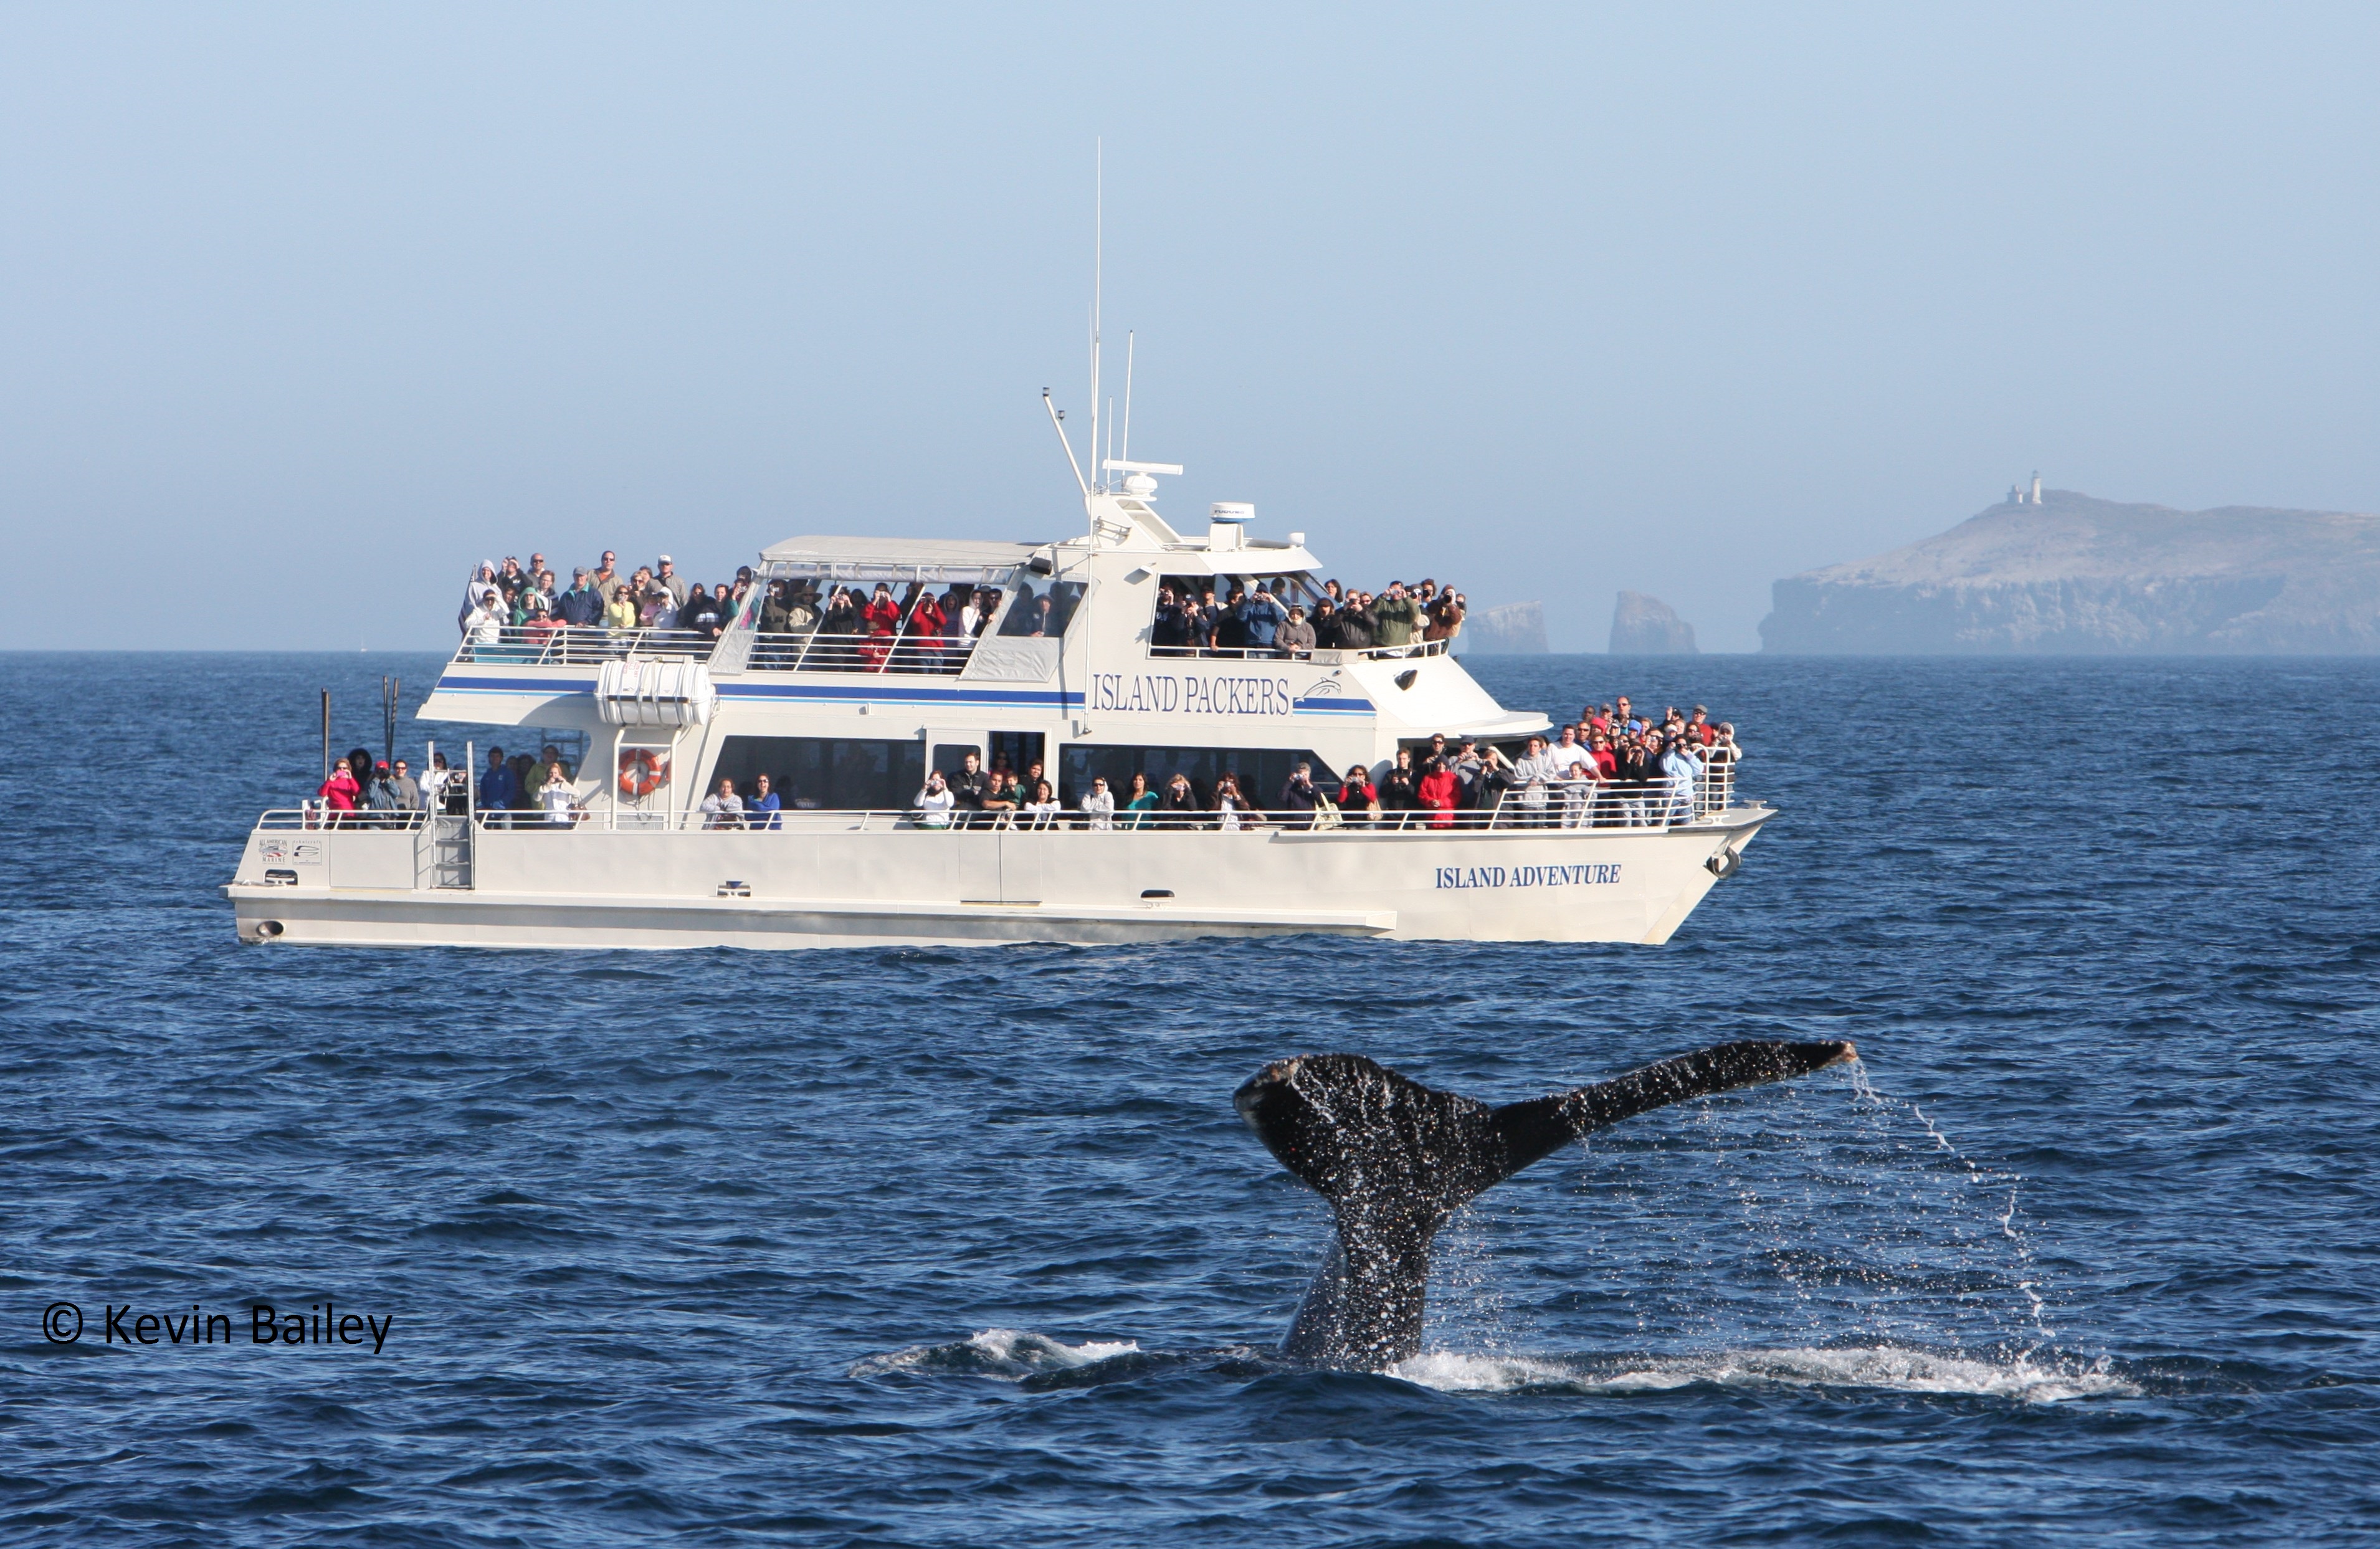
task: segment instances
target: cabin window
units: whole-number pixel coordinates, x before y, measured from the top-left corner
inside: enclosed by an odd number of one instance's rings
[[[1030,573],[1020,573],[1014,598],[996,632],[1004,637],[1062,639],[1087,590],[1087,582],[1059,579],[1041,589],[1034,586]]]
[[[1135,773],[1146,774],[1150,790],[1161,791],[1176,772],[1187,774],[1203,806],[1212,802],[1217,781],[1226,770],[1236,774],[1243,793],[1251,802],[1267,809],[1275,807],[1295,764],[1302,762],[1312,765],[1312,778],[1318,787],[1336,787],[1337,777],[1328,762],[1310,750],[1094,745],[1073,743],[1063,747],[1061,772],[1066,792],[1061,799],[1071,806],[1090,790],[1094,777],[1105,777],[1120,804],[1127,798]]]
[[[834,810],[894,810],[910,808],[924,781],[924,745],[922,739],[873,739],[728,736],[710,775],[711,789],[722,776],[734,778],[738,794],[750,797],[759,774],[765,772],[786,806]]]
[[[1229,615],[1234,592],[1252,597],[1260,585],[1278,600],[1283,609],[1303,605],[1310,617],[1321,593],[1307,572],[1273,572],[1239,575],[1160,575],[1148,636],[1151,656],[1189,656],[1208,653],[1197,647],[1207,628],[1214,630],[1212,648],[1216,653],[1235,656],[1245,653],[1245,638],[1238,619]],[[1220,616],[1208,619],[1203,627],[1186,611],[1192,606],[1220,610]]]
[[[965,759],[969,756],[978,758],[979,770],[988,766],[983,762],[981,746],[976,742],[945,741],[935,743],[932,758],[932,768],[949,778],[964,774]]]

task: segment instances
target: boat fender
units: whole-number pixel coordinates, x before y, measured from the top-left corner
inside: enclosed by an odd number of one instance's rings
[[[1741,862],[1741,852],[1731,848],[1723,848],[1706,860],[1706,865],[1718,880],[1725,880],[1730,877],[1739,869]]]
[[[622,755],[618,787],[624,794],[639,799],[650,796],[667,781],[667,754],[647,750],[636,750]]]

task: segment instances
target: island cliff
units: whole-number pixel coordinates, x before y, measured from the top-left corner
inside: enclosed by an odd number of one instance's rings
[[[1698,654],[1694,629],[1665,603],[1650,595],[1624,590],[1618,593],[1608,649],[1611,654]]]
[[[1937,537],[1863,561],[1818,569],[1773,583],[1773,612],[1760,626],[1767,651],[1836,653],[2372,653],[2380,651],[2380,516],[2252,507],[2189,512],[2054,491],[1994,506]]]

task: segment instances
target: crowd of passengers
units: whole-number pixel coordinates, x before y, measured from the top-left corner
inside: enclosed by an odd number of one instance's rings
[[[1355,764],[1336,779],[1301,761],[1268,805],[1228,770],[1208,786],[1178,770],[1161,780],[1138,772],[1120,789],[1100,775],[1069,807],[1038,761],[1018,773],[1002,754],[988,770],[972,751],[956,773],[931,772],[911,803],[914,822],[929,829],[993,824],[1090,828],[1196,827],[1235,831],[1269,826],[1637,826],[1667,824],[1729,805],[1742,753],[1730,723],[1711,721],[1705,707],[1668,708],[1658,722],[1641,714],[1624,694],[1559,727],[1553,738],[1531,738],[1516,758],[1493,742],[1439,735],[1375,768]],[[536,756],[492,748],[473,792],[441,752],[417,779],[406,759],[376,762],[360,747],[339,760],[317,793],[329,822],[363,826],[411,821],[401,815],[427,811],[461,814],[471,801],[497,825],[570,826],[587,818],[572,764],[550,743]],[[698,805],[703,828],[779,828],[795,794],[763,773],[747,792],[724,775]]]
[[[492,748],[474,791],[466,789],[470,778],[464,770],[451,768],[445,753],[432,752],[429,767],[417,774],[405,757],[374,761],[368,750],[358,747],[334,761],[331,773],[318,789],[317,799],[328,821],[343,826],[410,826],[412,814],[429,811],[460,816],[469,810],[473,801],[500,826],[540,823],[563,827],[585,819],[586,807],[577,793],[577,771],[556,746],[546,743],[539,755],[506,754],[501,747]]]
[[[597,568],[576,567],[565,588],[540,554],[482,563],[468,582],[457,626],[475,649],[495,647],[507,639],[535,646],[556,630],[664,631],[713,642],[755,604],[761,641],[753,659],[757,666],[805,665],[861,670],[941,670],[953,657],[963,657],[997,616],[1006,594],[1002,589],[960,582],[938,590],[913,580],[897,596],[892,584],[836,585],[798,578],[759,583],[748,566],[739,567],[733,580],[710,586],[683,577],[667,555],[625,577],[618,571],[616,553],[606,550]],[[1001,632],[1026,637],[1062,634],[1079,589],[1054,588],[1038,594],[1027,584]],[[802,638],[830,637],[824,644]]]
[[[1464,594],[1427,578],[1411,589],[1395,579],[1378,594],[1349,588],[1334,578],[1324,583],[1310,610],[1286,579],[1257,580],[1253,592],[1235,582],[1220,595],[1211,580],[1170,576],[1161,581],[1150,638],[1152,654],[1303,657],[1316,650],[1369,650],[1455,640],[1468,610]]]
[[[1002,589],[960,582],[937,590],[913,580],[897,595],[890,583],[826,586],[808,578],[759,582],[747,565],[716,586],[686,579],[667,554],[623,577],[614,551],[606,550],[598,567],[576,567],[565,588],[541,554],[481,563],[468,584],[457,627],[474,648],[495,648],[507,638],[536,647],[556,630],[663,631],[714,641],[758,600],[756,666],[808,665],[861,670],[939,670],[967,653],[1001,611]],[[1170,576],[1161,583],[1150,633],[1152,654],[1302,657],[1316,650],[1365,650],[1453,641],[1468,612],[1464,594],[1427,578],[1410,588],[1396,579],[1377,594],[1329,579],[1310,606],[1285,578],[1241,583]],[[1023,637],[1062,635],[1079,592],[1056,587],[1038,594],[1027,584],[1000,632]]]
[[[1345,826],[1660,826],[1729,805],[1742,752],[1730,723],[1713,723],[1703,705],[1686,713],[1670,706],[1658,723],[1640,716],[1624,694],[1612,703],[1588,706],[1552,738],[1531,738],[1517,759],[1493,742],[1439,735],[1375,769],[1356,764],[1336,780],[1301,761],[1269,804],[1228,770],[1207,787],[1179,770],[1160,781],[1136,772],[1120,790],[1100,775],[1070,806],[1037,761],[1019,773],[1001,755],[988,770],[971,750],[956,773],[931,772],[912,802],[912,818],[922,827],[1013,826],[1087,828],[1196,827],[1228,831]],[[762,774],[749,797],[723,775],[699,805],[704,828],[779,827],[789,796]]]
[[[755,583],[750,567],[740,567],[734,580],[710,587],[680,575],[667,554],[625,576],[618,571],[616,553],[606,550],[597,568],[575,567],[569,586],[562,587],[542,554],[533,554],[525,567],[516,556],[482,563],[468,583],[458,623],[465,639],[476,644],[494,645],[507,629],[543,633],[565,628],[601,628],[617,630],[678,630],[716,638],[740,613]]]

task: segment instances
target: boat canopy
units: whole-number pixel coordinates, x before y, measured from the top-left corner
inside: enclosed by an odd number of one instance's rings
[[[789,538],[764,549],[760,556],[769,563],[808,562],[823,565],[867,564],[901,567],[962,567],[990,568],[1018,566],[1049,543],[982,541],[825,535],[805,535]]]

